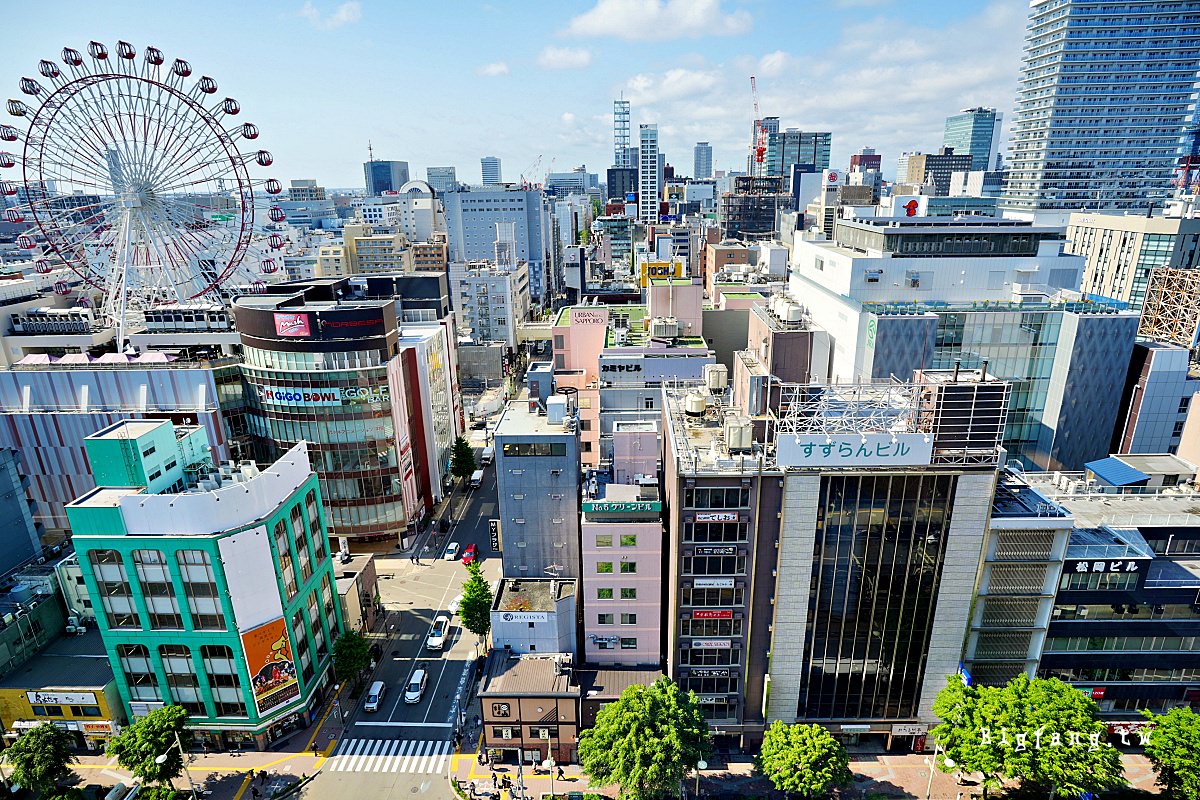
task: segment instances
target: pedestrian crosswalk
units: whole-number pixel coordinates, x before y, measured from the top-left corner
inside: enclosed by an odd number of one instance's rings
[[[393,772],[417,774],[440,774],[447,769],[452,749],[451,743],[447,741],[436,741],[385,739],[346,739],[340,743],[324,767],[327,772]]]

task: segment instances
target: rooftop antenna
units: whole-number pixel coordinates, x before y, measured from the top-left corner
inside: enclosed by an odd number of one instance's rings
[[[374,161],[373,153],[373,149],[371,141],[369,139],[368,144],[369,163]]]

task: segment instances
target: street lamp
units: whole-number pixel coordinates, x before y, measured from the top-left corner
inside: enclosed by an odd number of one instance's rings
[[[196,788],[188,771],[187,762],[187,755],[182,746],[178,731],[175,734],[175,747],[179,750],[183,766],[183,770],[191,791],[192,800],[198,800]],[[168,760],[170,747],[167,752],[160,755],[155,758],[155,763],[161,765]]]
[[[695,792],[697,799],[700,795],[700,772],[708,767],[707,763],[703,760],[699,760],[696,765]]]
[[[929,768],[929,772],[926,796],[925,800],[931,800],[931,796],[933,776],[936,766],[936,759],[940,749],[940,743],[935,744],[935,751],[932,759],[925,759],[924,762]],[[947,756],[944,759],[945,765],[951,769],[957,766],[956,762],[951,758]]]
[[[555,762],[552,757],[542,761],[542,767],[547,769],[551,783],[551,796],[552,800],[555,798],[555,793],[554,772]]]
[[[341,685],[336,683],[334,687],[335,692],[333,706],[338,712],[340,725],[344,728],[345,726],[344,712],[340,704],[340,700],[339,696]]]

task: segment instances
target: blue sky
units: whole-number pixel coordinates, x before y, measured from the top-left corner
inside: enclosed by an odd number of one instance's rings
[[[515,180],[541,157],[540,173],[583,165],[600,173],[612,163],[612,100],[622,94],[632,102],[632,124],[658,122],[664,151],[682,174],[691,174],[693,143],[712,141],[716,168],[744,168],[752,116],[749,75],[757,75],[762,114],[780,116],[782,126],[833,131],[833,166],[844,166],[857,148],[873,145],[891,165],[902,150],[933,150],[940,144],[944,116],[971,105],[995,106],[1008,114],[1014,99],[1027,3],[1019,0],[581,0],[574,2],[427,2],[423,0],[207,0],[203,3],[106,1],[98,4],[44,0],[8,8],[6,46],[0,56],[0,84],[18,98],[17,81],[67,45],[83,50],[91,39],[156,46],[217,80],[221,94],[240,100],[244,119],[260,125],[263,145],[276,155],[271,174],[283,180],[311,177],[330,187],[361,186],[369,139],[377,158],[406,160],[420,179],[427,165],[455,165],[461,180],[479,181],[481,155],[501,156],[505,180]]]

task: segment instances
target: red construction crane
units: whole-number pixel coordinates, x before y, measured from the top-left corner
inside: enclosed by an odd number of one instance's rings
[[[751,75],[750,81],[752,96],[754,117],[753,128],[754,135],[752,148],[755,163],[761,164],[765,161],[766,143],[766,131],[762,124],[755,76]]]

